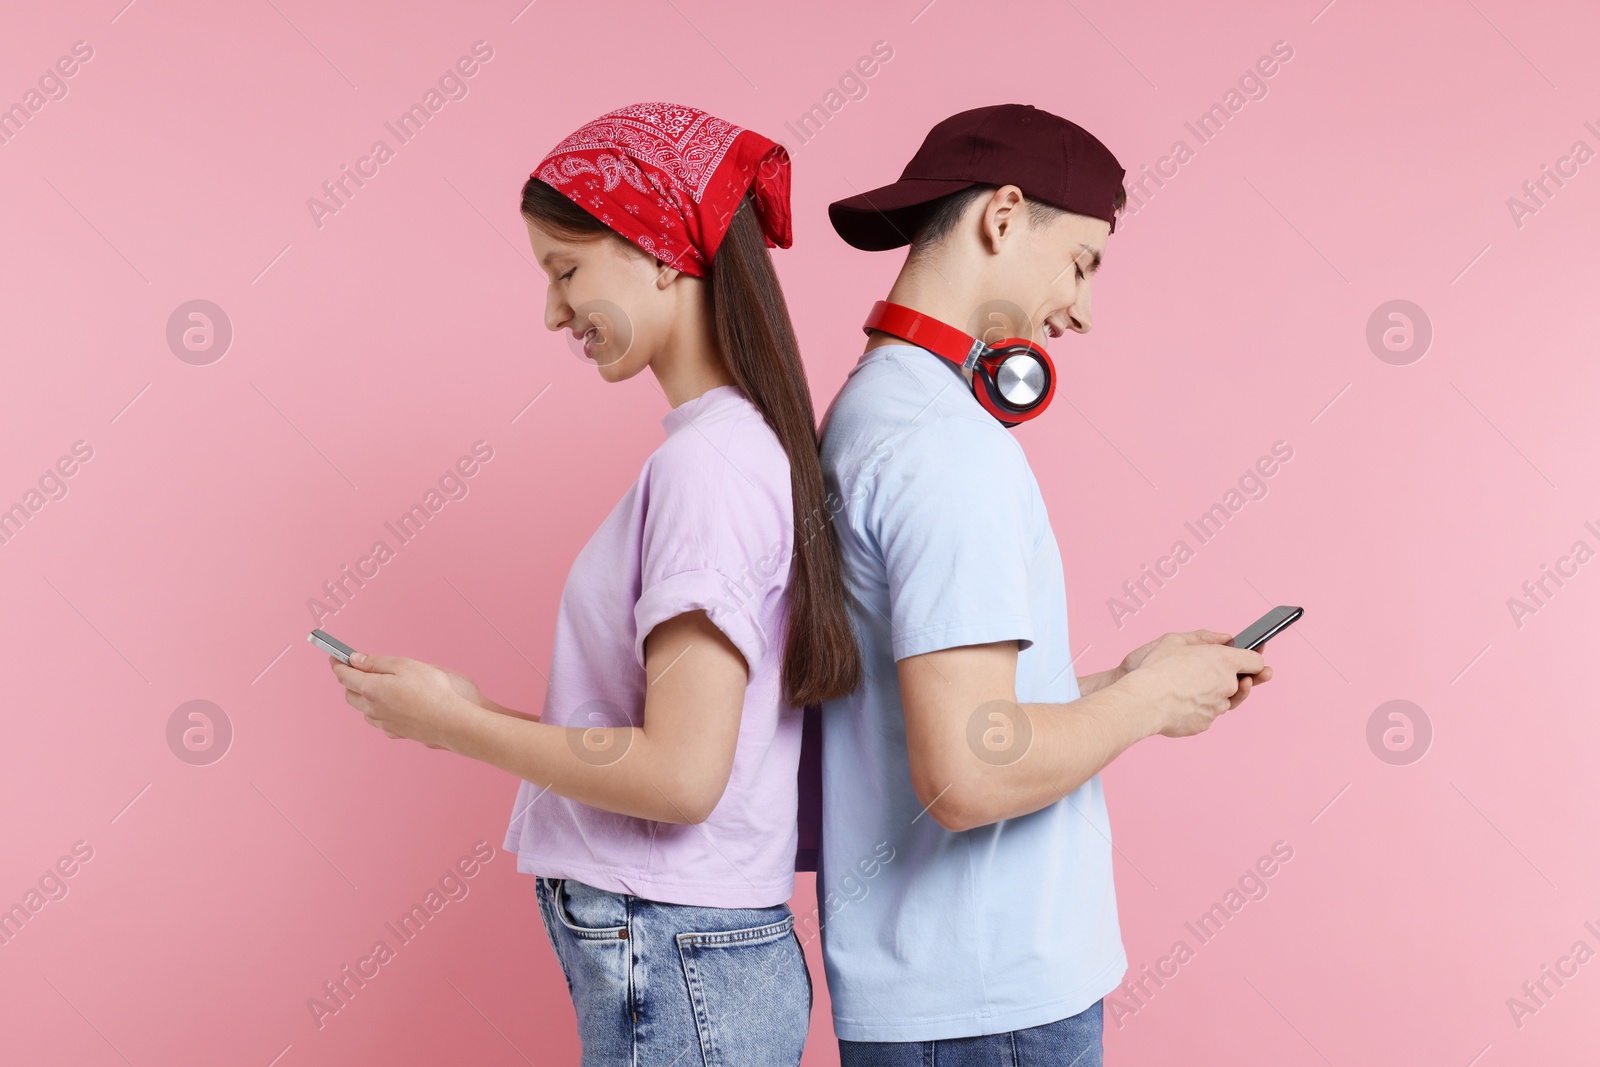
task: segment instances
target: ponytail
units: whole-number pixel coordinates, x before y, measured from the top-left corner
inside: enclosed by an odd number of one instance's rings
[[[760,411],[784,448],[790,463],[795,530],[793,568],[789,587],[790,615],[783,671],[785,701],[796,707],[846,696],[862,684],[862,663],[848,613],[839,548],[822,476],[817,429],[807,381],[788,311],[751,198],[747,195],[735,212],[712,263],[712,309],[719,345],[738,387]]]

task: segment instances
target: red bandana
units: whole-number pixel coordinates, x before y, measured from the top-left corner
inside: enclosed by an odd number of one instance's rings
[[[688,106],[653,101],[617,109],[585,125],[558,144],[531,175],[560,190],[575,203],[662,262],[693,276],[706,277],[735,209],[753,182],[755,189],[755,206],[769,248],[791,246],[790,163],[786,149],[765,137]]]

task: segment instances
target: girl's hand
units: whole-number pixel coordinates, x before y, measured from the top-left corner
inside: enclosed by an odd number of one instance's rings
[[[431,748],[446,748],[450,729],[458,716],[462,697],[475,704],[476,687],[468,679],[431,664],[402,657],[377,656],[359,652],[352,654],[350,666],[328,657],[337,679],[345,686],[347,702],[361,711],[369,723],[383,730],[388,737],[413,739]]]
[[[470,703],[491,712],[536,722],[541,721],[539,716],[518,711],[504,706],[483,695],[473,681],[453,670],[437,665],[432,665],[445,673],[455,691]]]
[[[445,674],[455,692],[471,703],[481,707],[488,708],[489,704],[473,681],[465,676],[453,670],[437,665],[431,665]]]

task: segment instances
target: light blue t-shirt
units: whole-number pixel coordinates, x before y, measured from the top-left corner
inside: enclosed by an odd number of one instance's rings
[[[1071,662],[1060,554],[1036,480],[1013,433],[982,408],[957,367],[918,346],[899,344],[872,349],[856,364],[825,417],[821,454],[867,681],[855,694],[823,704],[823,836],[818,878],[824,959],[837,1036],[856,1041],[923,1041],[996,1033],[1040,1025],[1077,1014],[1117,987],[1127,969],[1114,895],[1110,829],[1099,776],[1040,811],[966,831],[949,832],[924,811],[911,785],[896,660],[949,647],[1017,639],[1017,701],[1067,703],[1081,696]]]

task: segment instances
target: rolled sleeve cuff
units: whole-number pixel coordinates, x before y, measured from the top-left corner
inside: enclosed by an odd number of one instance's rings
[[[892,641],[892,655],[896,661],[913,656],[954,647],[989,643],[1012,639],[1017,640],[1019,652],[1033,645],[1033,621],[1030,616],[1011,614],[959,620],[894,635]]]
[[[766,654],[768,640],[756,617],[759,610],[758,593],[744,594],[736,584],[715,569],[703,568],[674,574],[656,583],[642,593],[635,607],[636,638],[634,650],[638,666],[645,668],[644,646],[647,635],[660,623],[693,610],[704,610],[713,623],[726,635],[745,659],[748,673],[753,674]]]

